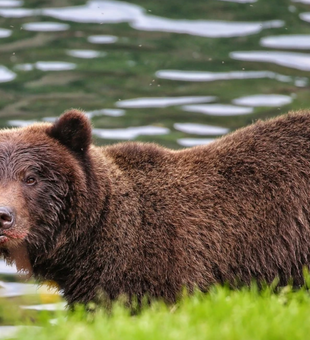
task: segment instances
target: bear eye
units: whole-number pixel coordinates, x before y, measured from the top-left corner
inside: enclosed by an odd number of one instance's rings
[[[35,178],[31,176],[27,177],[25,180],[25,184],[29,185],[30,186],[36,184],[36,182],[37,182]]]

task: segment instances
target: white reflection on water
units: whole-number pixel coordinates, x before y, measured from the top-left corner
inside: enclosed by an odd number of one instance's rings
[[[191,147],[201,145],[205,145],[210,143],[214,141],[214,139],[210,138],[202,138],[198,139],[192,138],[180,138],[182,139],[178,139],[177,142],[179,145],[187,147]]]
[[[24,30],[33,31],[44,32],[63,31],[67,30],[71,27],[67,24],[54,22],[33,22],[31,23],[26,23],[22,26]]]
[[[1,0],[0,3],[0,7],[17,7],[22,5],[23,3],[23,1],[19,0]]]
[[[32,71],[35,67],[37,70],[44,71],[66,71],[73,70],[76,68],[76,64],[63,61],[39,61],[33,64],[19,64],[15,66],[16,70],[23,71]]]
[[[256,0],[217,0],[220,1],[230,2],[243,3],[254,3],[258,1]]]
[[[0,29],[0,38],[5,38],[11,36],[12,32],[12,30],[1,28]]]
[[[175,123],[174,126],[175,129],[183,132],[191,134],[204,135],[221,135],[226,133],[230,130],[229,129],[221,127],[208,125],[189,123]]]
[[[0,9],[0,15],[7,17],[20,17],[32,15],[45,15],[62,20],[86,23],[115,23],[128,22],[130,26],[138,30],[155,31],[160,31],[194,35],[208,37],[225,37],[244,36],[261,32],[264,29],[275,28],[284,26],[284,22],[280,20],[276,20],[264,22],[236,22],[203,20],[182,20],[172,19],[149,15],[144,8],[137,5],[119,1],[88,1],[85,5],[59,8],[50,8],[38,10],[22,9]]]
[[[64,310],[66,306],[66,304],[65,302],[61,302],[59,303],[43,304],[37,305],[19,306],[23,309],[27,309],[41,311],[55,311]]]
[[[69,50],[65,53],[67,53],[67,55],[74,57],[86,59],[90,59],[100,57],[106,55],[106,53],[97,51],[95,50]]]
[[[138,98],[118,101],[115,105],[119,107],[130,108],[162,108],[170,106],[181,105],[193,103],[200,103],[211,102],[217,99],[216,97],[212,96],[185,96],[183,97],[161,97],[157,98],[151,97],[147,98]]]
[[[302,53],[288,52],[258,51],[237,51],[230,53],[230,57],[233,59],[248,61],[263,62],[269,62],[277,64],[283,66],[297,69],[305,71],[310,71],[310,54]]]
[[[310,4],[310,0],[290,0],[293,2],[297,2],[306,4]]]
[[[162,135],[167,134],[171,131],[168,128],[155,126],[141,126],[139,127],[130,127],[122,129],[93,129],[93,134],[98,137],[106,139],[114,139],[129,140],[134,139],[139,136],[144,135],[152,136],[153,135]]]
[[[72,63],[64,62],[55,62],[51,61],[47,62],[44,61],[40,61],[35,63],[35,67],[40,70],[43,71],[58,71],[71,70],[76,68],[76,64]]]
[[[6,265],[6,263],[2,260],[0,260],[0,274],[16,274],[17,272],[17,270],[15,266],[10,266]]]
[[[193,112],[197,112],[209,115],[222,116],[229,116],[242,115],[249,114],[253,112],[253,108],[251,107],[244,107],[231,105],[219,104],[204,104],[200,105],[186,105],[181,107],[185,111]]]
[[[88,42],[96,44],[106,44],[115,43],[118,39],[119,38],[115,36],[105,35],[92,35],[94,36],[89,36],[87,40],[88,40]]]
[[[310,12],[305,12],[307,13],[300,13],[299,15],[301,19],[305,21],[310,22]]]
[[[0,281],[0,297],[12,297],[24,295],[34,295],[38,293],[38,286],[34,284],[30,284],[11,282],[6,282]]]
[[[32,120],[10,120],[6,123],[10,126],[17,127],[25,127],[37,122],[38,121]]]
[[[299,87],[303,87],[307,86],[309,82],[308,79],[309,78],[303,77],[296,77],[294,84],[295,82],[295,86]]]
[[[24,64],[17,64],[15,67],[16,70],[23,71],[30,71],[36,68],[37,69],[43,71],[62,71],[71,70],[75,69],[77,65],[74,63],[65,62],[53,61],[40,61],[33,64],[28,63]]]
[[[261,46],[268,47],[268,48],[289,49],[310,49],[310,35],[303,34],[305,35],[290,35],[274,36],[270,36],[262,38],[260,42]]]
[[[25,71],[30,71],[34,69],[35,68],[42,71],[60,71],[71,70],[75,69],[77,65],[74,63],[55,61],[40,61],[33,64],[28,64],[30,63],[24,64],[18,64],[14,67],[18,70]]]
[[[62,20],[69,21],[79,22],[84,23],[111,23],[132,22],[144,16],[144,9],[137,5],[119,1],[88,1],[85,5],[68,7],[58,8],[51,8],[42,10],[43,14],[49,16]]]
[[[226,37],[245,36],[261,32],[265,28],[283,27],[284,22],[278,20],[266,22],[234,22],[198,20],[183,20],[169,19],[152,16],[146,16],[135,21],[131,24],[132,27],[139,30],[154,31],[159,31],[177,33],[188,34],[198,36],[217,38],[218,37]]]
[[[156,77],[163,79],[167,79],[181,81],[189,81],[202,82],[222,80],[243,79],[253,79],[266,78],[275,79],[284,82],[288,82],[292,81],[292,77],[279,74],[269,71],[241,71],[219,72],[190,71],[174,70],[160,70],[155,73]]]
[[[34,69],[34,65],[29,63],[24,63],[26,64],[17,64],[15,67],[16,70],[23,71],[30,71]]]
[[[4,66],[0,66],[0,83],[3,82],[8,82],[14,80],[16,78],[16,74]]]
[[[52,123],[56,121],[59,117],[43,117],[42,119],[43,121]]]
[[[103,115],[117,117],[123,116],[125,114],[125,110],[121,109],[109,109],[110,108],[106,109],[97,110],[86,112],[86,115],[90,118],[94,117],[95,116],[99,116]]]
[[[0,16],[4,17],[13,18],[20,18],[24,17],[40,15],[41,11],[42,10],[38,10],[19,8],[12,8],[4,9],[0,8]]]
[[[71,70],[76,68],[76,64],[67,62],[52,62],[54,61],[47,62],[43,61],[40,61],[35,63],[35,67],[40,70],[43,71],[58,71]]]
[[[239,105],[251,106],[258,107],[276,107],[286,105],[291,103],[293,99],[290,96],[274,94],[260,94],[256,95],[248,96],[238,98],[233,100],[233,103]]]

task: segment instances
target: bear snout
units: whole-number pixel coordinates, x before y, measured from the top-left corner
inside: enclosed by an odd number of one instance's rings
[[[16,217],[15,219],[15,214],[12,208],[4,206],[1,206],[0,209],[0,229],[9,229],[13,227],[15,223]]]

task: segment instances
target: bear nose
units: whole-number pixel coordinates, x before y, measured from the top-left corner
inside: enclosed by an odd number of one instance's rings
[[[12,227],[14,225],[15,219],[14,213],[12,209],[9,207],[0,207],[0,228],[4,229],[8,229]]]

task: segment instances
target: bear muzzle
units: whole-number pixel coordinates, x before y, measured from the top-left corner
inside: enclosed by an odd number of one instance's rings
[[[10,240],[9,239],[8,235],[4,232],[10,229],[15,225],[15,221],[16,219],[15,214],[12,208],[4,206],[1,206],[0,209],[0,244],[3,244]]]
[[[16,217],[15,219],[15,214],[12,208],[4,206],[1,206],[0,209],[0,230],[7,229],[9,229],[13,227],[15,223]]]

